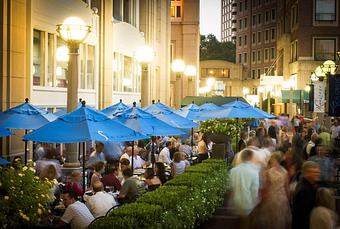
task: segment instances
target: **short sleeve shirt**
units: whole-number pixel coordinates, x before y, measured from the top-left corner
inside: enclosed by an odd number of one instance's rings
[[[75,202],[67,207],[65,212],[61,218],[62,221],[68,224],[70,224],[72,229],[86,229],[90,223],[94,220],[94,217],[86,206],[86,205],[78,201]]]

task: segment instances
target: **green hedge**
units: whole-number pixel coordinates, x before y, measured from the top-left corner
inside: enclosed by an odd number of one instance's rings
[[[229,184],[228,179],[227,166],[225,162],[220,160],[207,159],[202,163],[190,167],[182,174],[169,181],[163,186],[152,192],[146,193],[134,203],[125,205],[112,211],[107,217],[100,219],[90,225],[89,229],[100,228],[158,228],[163,229],[190,228],[194,228],[208,218],[215,210],[219,206],[223,203],[224,196]]]

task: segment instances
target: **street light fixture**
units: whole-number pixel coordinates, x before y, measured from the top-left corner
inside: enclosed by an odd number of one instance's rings
[[[327,75],[329,74],[334,75],[336,71],[337,67],[337,66],[334,61],[330,60],[326,60],[320,67],[323,72]]]
[[[62,24],[57,25],[56,31],[60,36],[67,44],[69,49],[69,54],[68,71],[67,98],[67,111],[70,112],[77,107],[78,97],[78,79],[79,73],[78,69],[79,57],[79,48],[80,44],[84,41],[91,31],[91,27],[86,25],[83,20],[77,17],[70,17],[65,19]]]
[[[176,98],[177,106],[178,107],[180,107],[180,104],[184,93],[183,92],[183,88],[184,90],[182,75],[185,70],[185,68],[186,66],[184,61],[180,59],[177,59],[173,61],[171,65],[171,68],[174,73],[176,73],[176,82],[178,90]]]
[[[261,110],[262,108],[263,99],[263,95],[265,88],[263,86],[259,86],[257,92],[258,90],[259,100],[259,106]]]
[[[77,17],[69,17],[64,20],[62,24],[56,25],[56,30],[59,36],[67,43],[69,52],[68,66],[67,83],[67,112],[71,112],[73,110],[77,108],[78,98],[78,86],[79,71],[78,67],[79,61],[79,49],[80,45],[87,37],[91,31],[91,27],[85,24],[83,20]],[[67,167],[71,169],[69,172],[73,171],[73,169],[79,169],[80,164],[78,160],[78,153],[77,144],[66,144],[66,148],[67,154],[65,154],[66,158],[66,162],[63,167],[65,168]],[[65,53],[65,48],[60,52]],[[83,180],[85,175],[83,174]]]
[[[153,61],[155,54],[153,49],[147,46],[142,46],[136,50],[136,58],[139,63],[141,63],[142,72],[141,77],[141,106],[143,107],[147,106],[150,102],[150,80],[148,68],[149,68],[149,64]]]

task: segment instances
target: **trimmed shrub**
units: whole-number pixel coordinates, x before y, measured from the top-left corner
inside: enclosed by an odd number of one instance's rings
[[[221,160],[208,159],[202,163],[190,167],[182,174],[169,181],[163,186],[152,192],[146,193],[134,203],[125,205],[112,211],[107,217],[99,220],[90,225],[89,229],[100,228],[152,228],[167,229],[194,228],[207,219],[215,210],[219,206],[223,203],[224,195],[228,188],[228,177],[227,166],[225,162]]]

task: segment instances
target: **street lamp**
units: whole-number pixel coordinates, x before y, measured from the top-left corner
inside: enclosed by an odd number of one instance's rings
[[[259,86],[258,89],[259,101],[259,105],[260,109],[262,109],[263,103],[263,99],[264,87],[263,86]]]
[[[67,86],[67,112],[71,112],[72,110],[76,109],[78,100],[78,79],[79,73],[78,69],[79,57],[79,49],[80,43],[82,43],[86,38],[91,31],[91,27],[86,25],[83,20],[77,17],[69,17],[63,21],[63,23],[56,26],[56,30],[59,36],[67,43],[69,50],[68,74],[67,77],[68,81]]]
[[[91,27],[86,25],[83,20],[77,17],[69,17],[64,20],[63,23],[56,26],[56,30],[59,36],[67,43],[69,52],[67,80],[67,112],[71,112],[73,110],[77,108],[78,99],[78,95],[79,59],[79,50],[80,44],[84,41],[91,31]],[[78,155],[77,144],[66,144],[67,155],[65,153],[66,161],[63,167],[66,168],[70,168],[70,173],[75,168],[79,169],[80,164],[78,160]],[[83,180],[85,175],[83,174]],[[85,158],[82,159],[85,160]]]
[[[183,82],[182,75],[185,70],[185,68],[186,66],[184,61],[180,59],[177,59],[172,62],[171,68],[174,73],[176,73],[176,82],[178,90],[177,93],[177,99],[178,107],[180,107],[180,103],[182,99],[183,94]]]
[[[271,111],[271,95],[272,87],[273,86],[269,85],[267,87],[266,85],[267,97],[267,111],[270,115]]]
[[[149,68],[149,63],[153,61],[155,54],[152,48],[151,48],[147,46],[142,46],[136,50],[136,58],[139,63],[141,63],[142,72],[141,77],[141,107],[143,107],[147,106],[150,102],[150,80],[148,68]]]

